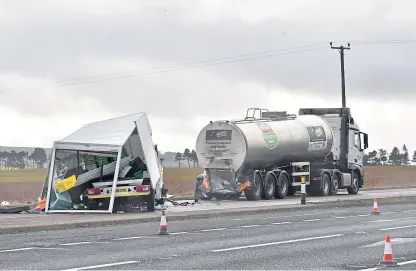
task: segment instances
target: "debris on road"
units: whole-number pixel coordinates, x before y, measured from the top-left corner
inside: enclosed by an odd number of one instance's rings
[[[0,207],[0,213],[19,213],[24,212],[29,210],[31,208],[28,206],[10,206],[12,207],[6,206],[2,207]]]

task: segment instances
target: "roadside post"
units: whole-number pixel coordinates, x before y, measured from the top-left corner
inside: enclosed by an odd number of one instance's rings
[[[306,204],[306,191],[305,176],[301,176],[301,204]]]

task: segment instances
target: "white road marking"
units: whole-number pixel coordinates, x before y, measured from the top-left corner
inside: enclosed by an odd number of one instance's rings
[[[394,221],[403,220],[412,219],[416,218],[416,217],[401,217],[403,218],[399,218],[387,220],[374,220],[377,221]],[[375,221],[370,221],[373,222]]]
[[[360,217],[366,217],[372,215],[370,214],[363,214],[359,215],[356,216]]]
[[[396,212],[387,212],[385,213],[381,213],[384,215],[398,213]]]
[[[122,262],[106,264],[91,266],[77,268],[62,270],[65,271],[73,271],[84,270],[93,269],[109,267],[116,266],[124,265],[128,264],[139,263],[139,261],[125,261],[127,262]]]
[[[190,232],[174,232],[169,234],[171,234],[172,235],[176,235],[187,234]]]
[[[401,212],[404,212],[402,213],[416,212],[416,210],[406,210]]]
[[[394,220],[374,220],[376,221],[371,221],[371,223],[376,223],[385,222],[389,222]]]
[[[402,229],[416,227],[416,225],[407,225],[409,226],[405,226],[395,227],[388,228],[378,229],[381,231],[393,230],[398,229]]]
[[[0,250],[0,253],[6,252],[10,252],[23,251],[36,249],[33,247],[29,247],[27,248],[20,248],[14,249]]]
[[[416,238],[392,238],[391,240],[391,244],[401,244],[405,243],[416,242]],[[363,248],[374,247],[380,246],[384,246],[385,242],[386,241],[380,241],[378,242],[367,245],[361,247]]]
[[[226,228],[215,228],[211,229],[207,229],[201,230],[199,231],[204,232],[219,231],[226,230]]]
[[[276,223],[272,223],[270,224],[276,225],[289,224],[293,223],[291,222],[274,222]]]
[[[338,216],[340,217],[336,217],[334,218],[341,219],[347,218],[349,217],[344,217]]]
[[[310,219],[308,220],[303,220],[303,222],[308,222],[319,221],[323,219]]]
[[[400,262],[396,264],[400,266],[404,265],[416,263],[416,260],[408,260],[410,261]],[[380,269],[377,267],[373,267],[375,268],[370,268],[358,270],[361,271],[375,271]]]
[[[254,220],[267,219],[284,218],[289,218],[301,216],[311,216],[316,215],[325,214],[327,213],[320,212],[318,213],[312,213],[297,215],[293,215],[279,216],[267,217],[263,217],[257,218],[259,217],[247,218],[237,218],[233,219],[234,221],[249,220]],[[334,213],[337,212],[341,213],[344,212],[349,212],[347,211],[333,211]]]
[[[141,239],[146,237],[144,236],[137,236],[133,237],[128,237],[120,238],[112,239],[115,241],[124,240],[137,239]]]
[[[244,226],[239,226],[239,227],[243,228],[247,228],[258,227],[262,225],[242,225]]]
[[[416,263],[416,260],[411,260],[407,261],[398,263],[399,266],[405,265],[409,264]]]
[[[71,243],[59,244],[62,246],[70,246],[77,245],[86,244],[90,244],[94,242],[88,241],[84,242],[81,242]]]
[[[337,234],[333,235],[330,235],[313,237],[298,239],[297,239],[282,241],[253,245],[244,246],[234,247],[223,249],[210,250],[213,252],[222,252],[226,251],[239,250],[249,248],[263,247],[267,246],[283,244],[294,243],[299,242],[310,241],[314,240],[331,238],[343,236],[343,234]]]
[[[359,231],[355,233],[359,234],[366,234],[366,232],[362,231]]]

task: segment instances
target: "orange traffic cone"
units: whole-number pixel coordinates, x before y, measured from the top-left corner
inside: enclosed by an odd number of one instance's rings
[[[385,240],[385,244],[384,255],[383,260],[379,262],[379,265],[389,265],[387,266],[397,265],[397,262],[393,259],[391,242],[389,233],[388,235],[387,233]]]
[[[375,215],[379,215],[380,214],[377,203],[376,198],[374,198],[374,201],[372,211],[371,213]]]
[[[159,235],[169,235],[169,234],[167,230],[167,224],[165,211],[163,210],[161,215],[160,228]]]

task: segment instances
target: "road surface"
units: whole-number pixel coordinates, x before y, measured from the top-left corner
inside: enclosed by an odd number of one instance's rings
[[[385,235],[390,234],[393,244],[393,255],[399,263],[405,263],[394,269],[405,270],[416,269],[416,207],[414,204],[379,206],[382,215],[371,215],[371,207],[330,208],[318,211],[302,210],[272,214],[224,217],[214,219],[179,221],[168,222],[169,237],[157,235],[159,228],[159,223],[132,224],[114,227],[90,228],[41,232],[22,234],[2,235],[0,239],[0,269],[53,270],[121,269],[125,270],[140,269],[162,270],[169,269],[241,269],[320,270],[364,270],[374,268],[383,257]]]
[[[99,214],[85,214],[80,211],[80,213],[47,215],[43,214],[10,214],[0,215],[0,232],[16,232],[16,229],[48,227],[53,226],[57,228],[64,228],[72,224],[78,224],[83,223],[89,226],[97,222],[103,225],[103,223],[111,223],[115,222],[122,224],[128,220],[133,221],[147,219],[158,219],[159,213],[140,213],[118,214],[107,215]],[[210,212],[216,215],[219,213],[227,213],[231,211],[244,211],[265,209],[269,210],[278,208],[301,207],[300,200],[300,195],[290,196],[282,200],[271,200],[249,201],[242,199],[235,201],[200,201],[198,204],[186,206],[169,206],[167,211],[173,216],[180,217]],[[360,200],[377,198],[379,200],[390,198],[409,198],[416,197],[416,189],[407,189],[370,190],[360,191],[358,195],[348,195],[345,191],[339,192],[338,196],[322,197],[307,197],[307,203],[333,203],[342,202],[343,204],[356,203]]]

